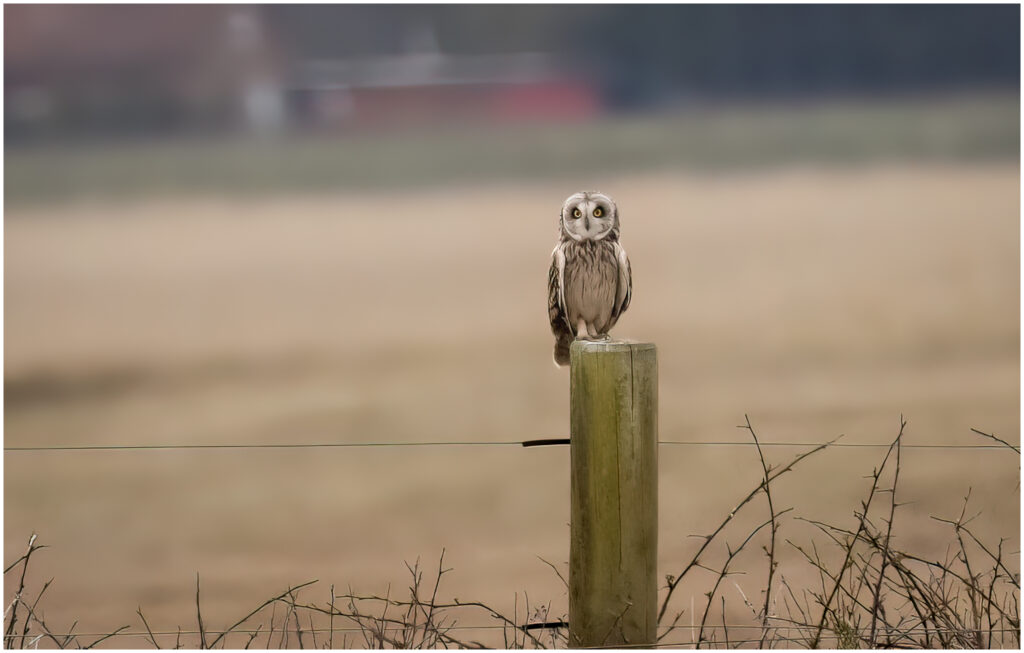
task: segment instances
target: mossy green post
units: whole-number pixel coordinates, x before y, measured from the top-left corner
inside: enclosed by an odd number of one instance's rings
[[[571,409],[571,527],[569,589],[569,647],[655,644],[657,623],[657,441],[658,379],[656,346],[649,343],[575,341],[571,347],[570,397]]]

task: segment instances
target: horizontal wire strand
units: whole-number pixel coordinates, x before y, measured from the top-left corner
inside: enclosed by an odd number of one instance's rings
[[[195,630],[173,631],[125,631],[109,633],[89,632],[77,633],[42,633],[43,636],[64,637],[138,636],[198,635],[201,631]],[[478,626],[458,625],[441,627],[440,631],[479,630],[522,630],[530,623],[516,626],[502,625],[484,625]],[[973,629],[944,629],[916,627],[904,630],[899,630],[897,634],[910,634],[939,633],[947,634],[973,632]],[[205,635],[269,633],[269,629],[248,628],[225,631],[206,629],[202,631]],[[762,629],[762,625],[754,624],[743,625],[735,624],[707,624],[702,628],[706,632],[710,630],[741,629]],[[319,632],[359,632],[364,630],[357,626],[304,628],[302,633]],[[801,625],[769,626],[768,630],[818,630],[816,625]],[[658,626],[659,631],[683,630],[688,629],[699,630],[700,626],[678,625],[676,626]],[[1003,633],[1008,632],[1018,632],[1016,628],[984,628],[983,632]],[[388,631],[401,631],[409,628],[402,626],[385,626],[379,630]],[[856,632],[869,632],[869,628],[865,627],[860,629],[850,629]],[[834,633],[822,632],[822,636],[837,637]],[[879,633],[884,633],[882,629],[875,629]],[[546,629],[556,629],[555,625]],[[39,636],[39,632],[30,636]],[[369,620],[374,617],[366,616]]]
[[[57,451],[86,451],[147,450],[185,450],[208,449],[271,449],[312,448],[376,448],[401,447],[474,446],[523,446],[521,441],[432,441],[430,442],[362,442],[340,443],[279,443],[257,444],[166,444],[144,445],[70,445],[15,447],[4,447],[4,452]]]
[[[467,441],[387,442],[327,442],[313,443],[167,444],[137,445],[65,445],[43,446],[5,446],[3,452],[24,452],[98,451],[177,450],[256,449],[360,448],[437,447],[471,446],[478,447],[537,446],[562,445],[568,442],[564,438],[553,442],[547,440],[533,441]],[[760,442],[760,447],[813,447],[844,448],[889,448],[892,443],[785,442]],[[902,444],[902,449],[968,450],[991,450],[1008,449],[1005,445],[975,444]],[[756,447],[758,443],[733,441],[683,441],[661,440],[658,445],[681,446],[733,446]]]
[[[935,632],[947,633],[968,632],[973,632],[974,629],[959,629],[949,628],[941,629],[929,627],[916,626],[911,628],[897,631],[901,633],[914,633]],[[789,629],[796,630],[817,630],[819,626],[811,624],[778,624],[767,626],[766,630],[774,630],[781,631]],[[738,624],[706,624],[703,630],[716,629],[763,629],[761,624],[748,624],[744,625]],[[658,626],[659,631],[666,631],[692,629],[696,631],[700,629],[699,625],[678,625],[674,626]],[[990,632],[1015,632],[1019,629],[1011,628],[993,628]],[[855,632],[871,632],[869,627],[855,628],[851,626],[850,631]],[[880,624],[876,629],[876,633],[884,633],[883,628]],[[985,633],[990,629],[984,628]]]
[[[140,636],[147,637],[151,634],[155,636],[188,635],[200,635],[200,630],[187,630],[175,631],[165,630],[159,631],[155,630],[151,632],[145,631],[124,631],[112,633],[42,633],[45,636],[52,636],[60,638],[69,637],[133,636]],[[270,629],[247,628],[249,629],[233,629],[229,631],[222,631],[214,629],[205,629],[201,632],[209,637],[218,635],[268,633]],[[455,630],[487,630],[508,628],[514,630],[522,630],[522,625],[517,627],[496,625],[473,626],[457,625],[455,626],[444,626],[438,629],[442,631]],[[302,628],[301,633],[356,632],[360,632],[364,629],[357,626],[340,627]],[[386,632],[408,630],[406,626],[392,626],[378,627],[375,623],[374,628]],[[366,616],[367,620],[375,617]],[[282,631],[275,629],[275,634]],[[41,634],[36,632],[33,637]],[[20,633],[15,636],[21,638]],[[289,628],[290,633],[295,631]]]
[[[598,650],[607,649],[693,647],[698,643],[692,641],[666,642],[657,642],[653,644],[613,644],[602,646],[581,647],[581,648]],[[752,639],[746,639],[710,640],[705,638],[700,641],[701,645],[709,646],[740,645],[760,642],[760,638]],[[958,633],[974,633],[972,629],[926,629],[922,628],[918,630],[899,631],[895,634],[911,633],[920,634],[932,633],[941,634]],[[806,638],[794,637],[784,637],[776,635],[767,640],[771,642],[782,642],[808,644]],[[704,632],[715,630],[724,631],[735,626],[707,625],[703,627]],[[835,633],[822,632],[817,638],[837,640],[841,637]],[[1005,628],[1001,629],[982,630],[982,632],[1002,633],[1007,632],[1018,632],[1018,629]],[[864,628],[856,632],[868,632],[868,629]],[[818,629],[815,625],[808,629]],[[695,631],[699,627],[693,627]]]

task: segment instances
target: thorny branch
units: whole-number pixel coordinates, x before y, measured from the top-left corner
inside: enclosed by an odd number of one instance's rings
[[[901,443],[906,422],[901,418],[900,431],[873,476],[867,497],[853,513],[857,521],[850,529],[800,517],[826,537],[822,549],[816,539],[802,546],[789,537],[785,539],[820,576],[821,588],[796,590],[779,568],[777,539],[786,510],[777,510],[771,484],[829,443],[802,453],[781,467],[772,467],[766,457],[748,416],[744,426],[755,440],[760,460],[761,481],[706,537],[678,577],[669,576],[666,594],[660,607],[658,647],[688,644],[664,640],[675,628],[682,611],[668,624],[662,622],[670,600],[689,571],[697,567],[715,573],[699,625],[692,625],[697,647],[808,647],[921,648],[1020,647],[1019,576],[1002,541],[986,544],[967,512],[967,501],[957,518],[932,517],[952,528],[952,549],[939,561],[901,549],[896,543],[897,489],[901,468]],[[75,633],[75,623],[64,632],[52,629],[37,611],[51,584],[49,580],[28,598],[32,554],[43,548],[33,534],[25,553],[4,568],[17,577],[14,594],[4,613],[4,648],[36,647],[41,643],[58,648],[88,648],[132,635],[159,649],[161,637],[175,636],[174,649],[188,647],[182,636],[193,636],[193,646],[226,649],[228,637],[236,633],[247,650],[252,646],[361,646],[385,648],[485,648],[484,642],[464,636],[479,627],[460,623],[461,619],[486,622],[500,633],[506,648],[557,648],[567,646],[567,620],[549,617],[550,603],[531,611],[528,595],[525,616],[520,616],[518,596],[511,617],[480,601],[443,600],[444,550],[439,558],[435,578],[426,583],[419,562],[406,566],[411,578],[407,597],[368,595],[335,592],[333,585],[325,606],[299,599],[317,580],[296,585],[267,600],[223,630],[211,629],[201,609],[198,576],[195,595],[197,630],[162,631],[151,628],[140,607],[137,612],[144,631],[127,631],[127,625],[108,633]],[[755,607],[743,596],[757,624],[739,624],[729,620],[722,582],[736,573],[740,553],[765,528],[770,528],[768,542],[763,548],[769,564],[763,604]],[[768,519],[747,532],[737,550],[725,545],[725,562],[713,569],[704,560],[738,512],[763,491],[769,510]],[[875,494],[892,493],[880,517]],[[721,625],[712,625],[711,610],[719,596]],[[755,637],[744,637],[744,628],[759,628]],[[883,474],[891,474],[892,486],[882,487]],[[980,431],[1018,453],[1019,448]],[[546,560],[565,586],[568,580]],[[723,642],[712,635],[715,629],[724,634]]]

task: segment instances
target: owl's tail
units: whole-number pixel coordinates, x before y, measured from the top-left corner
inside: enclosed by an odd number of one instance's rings
[[[556,337],[554,348],[554,362],[559,366],[567,366],[570,362],[570,346],[573,340],[573,334],[566,332],[560,332]]]

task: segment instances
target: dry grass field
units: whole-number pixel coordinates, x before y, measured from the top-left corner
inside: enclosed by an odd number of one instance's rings
[[[765,441],[891,442],[906,416],[905,444],[986,444],[970,427],[1020,441],[1019,167],[1012,162],[799,166],[706,174],[661,171],[397,192],[382,190],[228,198],[175,196],[9,207],[5,222],[5,446],[102,444],[507,441],[568,435],[567,372],[553,368],[545,312],[545,280],[561,200],[579,186],[597,186],[617,199],[634,272],[634,301],[614,335],[658,343],[662,440],[745,440],[744,412]],[[330,584],[376,594],[407,585],[403,559],[432,565],[446,548],[446,597],[485,601],[511,613],[517,592],[562,614],[567,600],[560,581],[539,556],[563,568],[568,556],[568,448],[427,447],[419,448],[72,452],[7,452],[4,457],[4,560],[14,560],[34,530],[50,548],[39,553],[36,581],[55,578],[45,601],[47,623],[91,633],[139,623],[134,610],[141,604],[153,629],[193,627],[196,572],[201,575],[206,626],[221,627],[292,583],[320,579],[307,596],[326,601]],[[1019,552],[1019,457],[1001,450],[904,450],[896,540],[921,555],[943,557],[951,531],[928,516],[956,516],[969,488],[977,532]],[[746,447],[662,446],[660,454],[660,572],[675,574],[698,544],[690,535],[708,532],[761,477],[756,451]],[[840,449],[822,452],[779,482],[775,501],[794,508],[782,531],[797,540],[814,536],[795,515],[849,525],[884,449]],[[750,618],[737,588],[756,598],[764,579],[764,556],[752,546],[723,592],[736,619]],[[781,547],[781,573],[798,586],[817,583],[817,576],[791,547]],[[678,594],[679,609],[701,604],[703,587]],[[762,515],[757,508],[727,539],[734,543]],[[800,449],[770,448],[770,461],[782,462]]]

